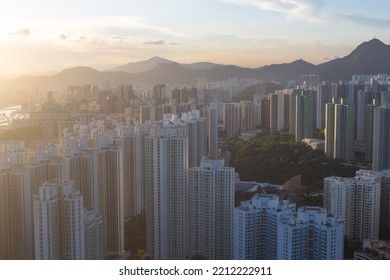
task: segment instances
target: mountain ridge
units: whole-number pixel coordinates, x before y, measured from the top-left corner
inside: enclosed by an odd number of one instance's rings
[[[108,81],[113,84],[130,83],[140,81],[156,83],[196,84],[198,79],[205,78],[208,82],[225,80],[232,77],[243,78],[254,78],[265,81],[275,80],[284,83],[290,80],[298,80],[301,75],[314,74],[319,74],[322,80],[336,82],[343,80],[350,80],[353,74],[367,74],[390,73],[390,47],[376,38],[358,45],[349,55],[342,58],[338,58],[321,64],[315,65],[304,60],[299,59],[289,63],[273,64],[257,68],[249,68],[232,65],[225,65],[208,62],[203,62],[188,64],[182,64],[159,57],[153,57],[148,60],[124,65],[131,65],[133,72],[136,66],[146,70],[141,72],[129,73],[118,67],[114,68],[109,71],[99,71],[90,67],[81,66],[65,69],[59,73],[52,76],[24,76],[8,82],[8,84],[18,84],[23,87],[39,87],[48,88],[58,86],[92,84],[98,84]]]

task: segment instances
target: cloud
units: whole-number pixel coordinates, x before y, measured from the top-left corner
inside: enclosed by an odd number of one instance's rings
[[[152,24],[141,18],[135,17],[108,17],[106,18],[92,19],[86,20],[87,24],[92,26],[95,28],[104,29],[109,32],[117,31],[122,32],[137,31],[137,30],[145,32],[146,31],[152,32],[163,35],[167,36],[183,38],[188,36],[182,33],[177,32],[167,27],[159,25]]]
[[[67,39],[66,35],[62,34],[60,34],[59,36],[58,34],[58,39],[62,40],[66,40]]]
[[[143,43],[146,45],[164,45],[166,42],[163,40],[156,40],[154,41],[147,41]]]
[[[292,18],[304,19],[310,21],[317,22],[324,21],[326,17],[322,12],[323,7],[325,4],[323,0],[222,0],[224,1],[242,5],[249,5],[254,6],[262,10],[269,11],[277,12],[285,14]]]
[[[390,19],[368,17],[358,14],[329,14],[324,11],[325,4],[325,0],[220,0],[223,1],[233,3],[239,5],[245,5],[254,6],[262,10],[267,11],[278,12],[286,15],[290,18],[298,19],[316,23],[344,23],[363,26],[382,28],[390,28]]]
[[[353,14],[347,15],[349,14],[346,14],[342,15],[336,15],[335,17],[342,21],[346,22],[347,23],[357,25],[374,27],[379,28],[389,28],[390,26],[390,19],[376,18],[366,17],[362,15],[358,14],[353,15]]]
[[[13,32],[9,33],[12,35],[23,36],[30,36],[31,34],[30,30],[28,29],[21,29],[15,32]]]
[[[328,57],[324,56],[326,57],[322,57],[321,60],[325,61],[329,61],[334,60],[340,58],[338,56]]]

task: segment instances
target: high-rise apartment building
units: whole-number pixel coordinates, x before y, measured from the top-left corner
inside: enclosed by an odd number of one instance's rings
[[[35,259],[57,260],[62,259],[70,260],[73,259],[85,259],[85,248],[84,209],[83,198],[79,191],[76,191],[71,181],[60,181],[56,180],[45,183],[40,187],[39,193],[33,197],[34,211],[35,252]]]
[[[365,91],[360,90],[357,92],[357,96],[356,109],[356,140],[359,141],[363,142],[364,140],[365,125],[366,125],[365,121],[366,117],[366,108],[369,103],[368,93]]]
[[[256,195],[249,201],[241,202],[241,206],[234,209],[234,259],[298,259],[302,260],[313,259],[332,259],[339,260],[343,258],[343,240],[344,238],[342,221],[336,217],[329,217],[325,209],[318,207],[302,207],[295,211],[295,205],[286,201],[280,202],[278,197],[273,195]]]
[[[266,96],[261,99],[261,128],[267,131],[270,129],[270,98]]]
[[[186,252],[187,244],[186,239],[187,219],[187,193],[188,153],[188,138],[183,136],[177,135],[177,129],[170,127],[156,128],[150,135],[145,137],[145,197],[146,219],[146,249],[147,253],[157,259],[182,259],[186,258]]]
[[[203,156],[206,156],[207,150],[207,122],[206,118],[201,118],[199,110],[195,110],[182,114],[181,124],[179,123],[173,123],[179,127],[181,126],[183,131],[183,136],[188,137],[188,145],[189,151],[188,156],[189,164],[188,162],[189,167],[199,166],[201,160]]]
[[[100,213],[103,213],[104,205],[104,191],[106,184],[106,178],[107,168],[106,155],[107,157],[106,149],[87,149],[80,152],[81,163],[80,168],[81,178],[79,187],[80,191],[84,198],[84,204],[87,209],[92,209]]]
[[[9,254],[9,248],[8,244],[9,236],[8,218],[9,214],[8,213],[9,209],[7,195],[8,179],[8,175],[6,170],[0,170],[0,246],[3,250],[0,250],[0,260],[7,259]]]
[[[319,129],[325,127],[325,115],[326,105],[327,103],[331,103],[332,99],[332,95],[331,88],[329,85],[323,84],[318,84],[317,87],[317,98],[316,115],[317,113],[316,120],[316,127]]]
[[[143,140],[144,136],[140,133],[128,133],[121,137],[123,152],[124,189],[124,211],[125,219],[140,214],[144,207],[144,190],[143,186],[144,180],[144,157]]]
[[[124,252],[124,189],[123,150],[120,144],[120,139],[115,139],[114,143],[110,144],[107,150],[107,188],[103,197],[105,200],[106,205],[105,210],[102,214],[103,216],[105,235],[105,248],[107,253],[113,253],[120,254]]]
[[[313,107],[313,99],[314,93],[310,91],[302,90],[294,90],[290,95],[289,109],[290,107],[289,115],[290,133],[295,136],[296,141],[300,141],[304,138],[311,138],[313,135],[313,126],[314,122]]]
[[[25,259],[30,260],[34,258],[34,237],[33,228],[32,207],[32,203],[31,199],[32,197],[30,179],[30,171],[23,166],[12,166],[8,173],[8,186],[7,190],[8,208],[8,220],[9,234],[8,245],[10,249],[9,251],[8,259]]]
[[[211,156],[217,157],[218,155],[218,127],[219,121],[218,104],[214,102],[211,102],[210,104],[208,118],[208,154]]]
[[[224,104],[223,105],[223,126],[226,133],[226,137],[229,138],[233,138],[239,135],[240,129],[240,108],[238,103],[226,103]]]
[[[278,130],[278,103],[279,97],[277,93],[273,93],[269,95],[270,103],[270,118],[269,116],[270,122],[270,132],[271,134],[277,132]]]
[[[224,167],[224,161],[211,158],[204,158],[201,162],[199,167],[194,167],[189,169],[188,206],[188,256],[201,255],[207,257],[207,259],[232,259],[233,236],[232,231],[234,199],[234,169],[229,167]]]
[[[390,170],[383,170],[385,171],[381,171],[382,176],[381,185],[381,190],[380,197],[381,201],[380,208],[380,232],[383,234],[390,232]]]
[[[379,171],[385,169],[390,169],[390,102],[386,102],[383,105],[374,109],[373,135],[373,145],[372,162],[372,166],[373,170]]]
[[[84,225],[85,231],[85,260],[92,260],[96,259],[97,260],[104,259],[104,237],[103,235],[104,231],[103,224],[103,220],[102,216],[93,210],[88,210],[90,211],[85,211]]]
[[[280,208],[279,198],[274,195],[264,195],[260,196],[256,195],[249,201],[242,201],[240,206],[234,209],[234,235],[233,245],[234,259],[245,259],[249,260],[266,259],[276,259],[277,244],[276,231],[277,218]],[[295,212],[295,204],[289,204],[290,207],[287,206],[285,214]]]
[[[345,234],[348,238],[361,241],[366,238],[373,239],[378,239],[379,235],[380,202],[381,182],[381,178],[379,174],[361,170],[357,172],[355,178],[348,178],[328,177],[324,179],[324,205],[330,214],[335,215],[339,215],[345,222]]]
[[[252,101],[240,101],[239,106],[240,104],[240,126],[241,130],[252,130],[256,127],[255,122],[254,115],[255,107]]]
[[[333,158],[337,158],[350,161],[354,158],[355,123],[354,117],[355,115],[355,110],[353,105],[346,103],[342,100],[340,104],[334,103],[336,102],[326,104],[326,114],[325,137],[325,152],[328,157]]]
[[[366,106],[365,111],[365,116],[364,123],[365,121],[364,130],[364,149],[365,161],[370,162],[372,162],[373,158],[373,136],[374,132],[373,128],[374,122],[374,113],[375,109],[377,106],[375,104],[375,100],[374,99],[374,103]]]
[[[353,225],[354,217],[354,210],[355,200],[354,187],[355,181],[349,178],[335,177],[325,177],[323,183],[324,183],[323,196],[324,196],[323,203],[324,206],[330,214],[344,218],[345,234],[347,237],[353,236],[353,232],[354,224]]]

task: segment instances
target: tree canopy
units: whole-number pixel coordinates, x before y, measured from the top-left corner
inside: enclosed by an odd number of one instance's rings
[[[277,184],[283,184],[292,177],[300,174],[302,177],[302,184],[306,185],[317,184],[321,183],[324,177],[331,176],[338,176],[349,177],[354,176],[357,169],[355,166],[342,164],[342,161],[326,158],[322,150],[314,150],[309,146],[301,142],[297,142],[285,130],[271,135],[256,136],[246,140],[236,139],[230,139],[228,142],[228,148],[232,155],[229,165],[235,168],[242,180],[252,180]]]

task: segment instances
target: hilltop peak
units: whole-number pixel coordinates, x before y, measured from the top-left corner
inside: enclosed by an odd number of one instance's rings
[[[168,60],[164,58],[156,56],[155,56],[151,58],[143,61],[135,62],[131,62],[125,65],[119,66],[112,69],[109,70],[111,71],[123,71],[129,73],[138,73],[153,69],[161,63],[172,63],[173,61]]]
[[[355,50],[355,51],[362,50],[371,50],[371,51],[376,48],[382,48],[388,46],[385,44],[380,40],[375,38],[368,41],[361,43]]]
[[[173,62],[169,60],[158,56],[155,56],[151,57],[152,58],[145,60],[151,62],[153,61],[154,62],[169,62],[167,63]],[[141,60],[140,62],[142,62]]]

